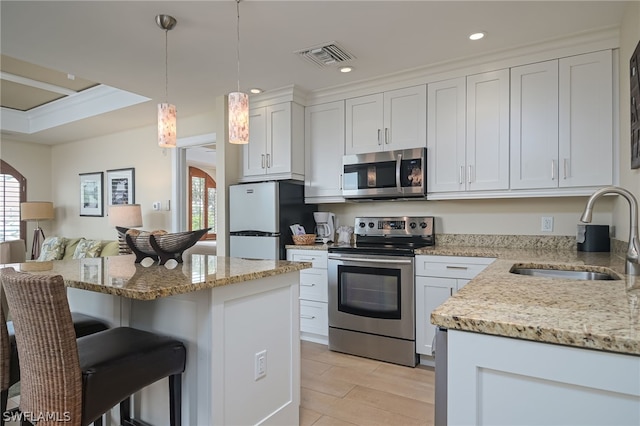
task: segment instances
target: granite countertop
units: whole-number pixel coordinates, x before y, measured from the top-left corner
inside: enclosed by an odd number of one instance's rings
[[[587,253],[568,250],[455,247],[440,247],[421,250],[421,254],[494,257],[498,258],[467,285],[432,312],[431,323],[448,328],[550,343],[636,355],[640,355],[640,278],[624,275],[624,258],[611,253]],[[611,273],[621,279],[608,281],[587,281],[567,279],[536,277],[509,273],[514,264],[530,267],[553,265],[557,268],[577,270],[593,270]]]
[[[458,236],[438,235],[437,245],[417,250],[416,255],[486,257],[497,259],[461,290],[433,311],[431,317],[432,323],[448,328],[516,338],[640,356],[640,277],[624,275],[624,254],[583,252],[576,251],[574,237],[547,238],[524,236]],[[568,279],[536,277],[509,273],[514,264],[534,267],[552,264],[562,268],[581,270],[585,269],[606,271],[618,276],[620,280],[604,281],[585,281]],[[331,245],[287,246],[292,249],[327,250]],[[505,246],[491,246],[496,243]]]
[[[62,260],[50,262],[30,262],[19,264],[2,265],[37,274],[58,274],[63,276],[66,285],[70,287],[141,300],[148,300],[243,282],[313,267],[310,262],[294,262],[275,260],[260,260],[223,257],[208,255],[192,254],[185,257],[185,261],[172,269],[155,263],[147,267],[139,263],[134,263],[135,255],[125,255],[100,258]]]

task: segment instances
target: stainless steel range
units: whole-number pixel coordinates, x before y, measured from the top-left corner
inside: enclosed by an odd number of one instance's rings
[[[329,349],[413,367],[419,362],[415,347],[415,249],[435,244],[434,217],[370,217],[355,219],[356,245],[329,247],[328,260],[329,307]]]

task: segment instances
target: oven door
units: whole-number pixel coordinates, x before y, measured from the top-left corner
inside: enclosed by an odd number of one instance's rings
[[[329,305],[329,326],[331,327],[411,340],[415,340],[414,273],[414,257],[404,256],[363,255],[346,253],[330,253],[328,263]]]

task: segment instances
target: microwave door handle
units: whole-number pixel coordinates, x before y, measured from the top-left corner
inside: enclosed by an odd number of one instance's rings
[[[403,191],[401,184],[401,169],[402,155],[400,152],[398,155],[397,153],[396,166],[396,185],[398,193],[402,193]]]

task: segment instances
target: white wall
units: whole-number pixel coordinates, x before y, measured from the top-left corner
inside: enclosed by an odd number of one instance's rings
[[[364,202],[320,205],[318,210],[335,212],[339,225],[353,226],[355,216],[417,216],[424,215],[436,217],[436,233],[457,234],[510,234],[533,235],[575,235],[580,216],[586,203],[586,197],[572,197],[568,198],[510,199],[443,201],[410,201]],[[593,224],[612,225],[612,199],[608,196],[594,207]],[[554,230],[550,233],[541,231],[541,216],[554,216]]]
[[[620,148],[620,186],[630,190],[640,200],[640,169],[631,170],[630,165],[630,89],[629,62],[631,56],[640,40],[640,2],[630,2],[625,12],[621,29],[619,78],[620,82]],[[619,198],[615,201],[613,219],[618,227],[618,239],[628,242],[629,222],[629,206],[626,200]]]

